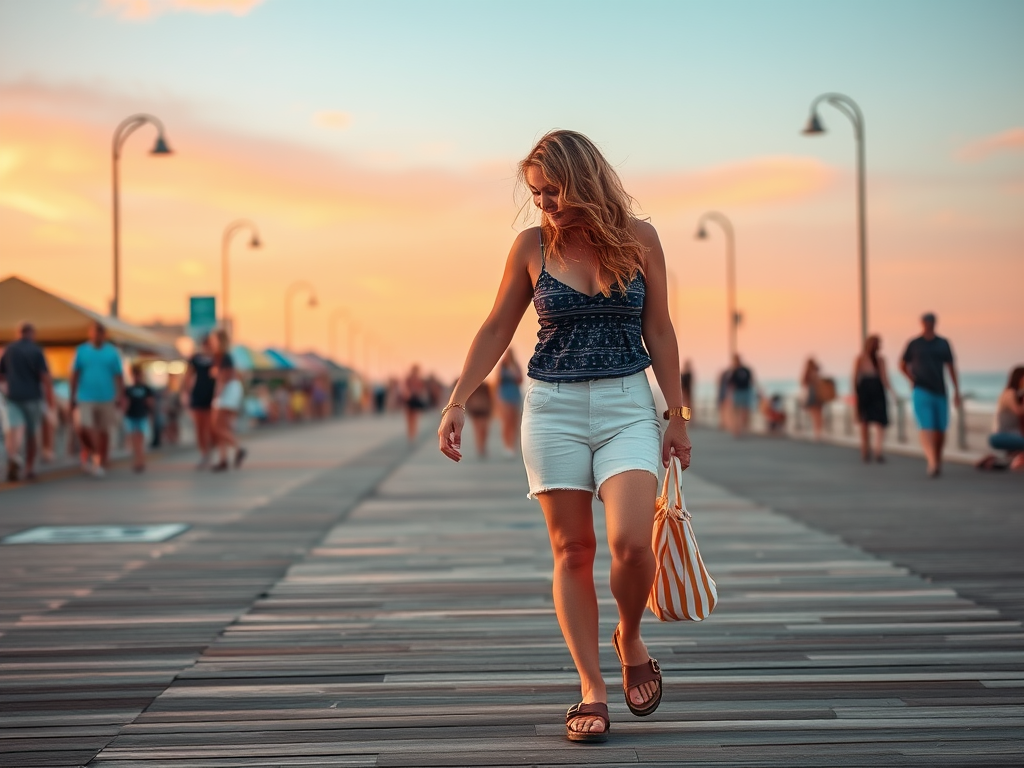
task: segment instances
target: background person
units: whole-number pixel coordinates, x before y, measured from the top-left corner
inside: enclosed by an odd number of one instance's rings
[[[744,364],[738,354],[733,355],[732,366],[728,381],[728,399],[730,406],[730,423],[733,436],[738,437],[747,433],[750,427],[750,412],[755,403],[756,391],[754,387],[754,377],[751,369]]]
[[[861,451],[863,462],[872,462],[872,451],[869,432],[873,425],[875,438],[873,456],[874,460],[880,463],[884,463],[883,447],[885,430],[889,422],[888,418],[886,393],[892,391],[889,381],[885,359],[880,353],[881,342],[879,335],[871,335],[866,339],[862,350],[855,360],[853,369],[851,389],[855,394],[857,416],[860,427]]]
[[[493,415],[494,400],[489,383],[485,379],[467,399],[465,405],[467,414],[472,422],[478,455],[481,459],[487,457],[487,443],[490,423]]]
[[[244,390],[230,352],[230,345],[227,332],[220,328],[211,336],[213,365],[211,371],[215,381],[215,390],[212,406],[212,423],[213,439],[219,453],[219,462],[211,468],[215,472],[222,472],[228,469],[229,449],[234,449],[234,468],[240,468],[247,454],[246,449],[241,446],[235,434],[235,421],[244,401]]]
[[[572,741],[605,741],[609,727],[607,692],[600,665],[599,614],[593,571],[597,545],[591,508],[595,493],[603,500],[611,560],[610,584],[619,617],[612,644],[622,664],[624,696],[632,713],[651,715],[662,699],[661,673],[640,636],[640,625],[656,569],[651,544],[659,462],[665,467],[674,454],[686,469],[691,459],[680,386],[677,342],[668,311],[665,257],[654,227],[632,215],[632,202],[615,171],[592,142],[580,133],[558,130],[546,134],[520,164],[519,176],[541,213],[542,226],[528,228],[515,238],[493,308],[476,335],[438,429],[439,449],[453,461],[460,461],[465,400],[486,377],[508,346],[531,300],[540,321],[536,351],[530,362],[522,426],[522,442],[531,498],[538,498],[547,526],[554,560],[553,593],[557,619],[581,680],[582,701],[566,713],[566,737]],[[667,429],[663,439],[645,369],[652,366],[669,408]]]
[[[508,348],[502,358],[499,368],[498,400],[502,425],[502,437],[506,456],[516,456],[519,437],[522,403],[522,397],[520,388],[523,381],[523,374],[511,348]]]
[[[1011,469],[1024,470],[1024,434],[1022,434],[1022,424],[1024,420],[1024,366],[1017,366],[1010,373],[1006,388],[1002,391],[998,400],[995,421],[995,431],[989,438],[989,444],[993,449],[1008,451],[1011,456]]]
[[[133,470],[138,473],[145,470],[145,429],[156,403],[155,392],[145,381],[142,365],[134,364],[130,368],[132,381],[130,385],[125,387],[125,424],[133,459]]]
[[[958,409],[961,404],[958,380],[952,350],[948,340],[935,334],[936,316],[930,312],[922,315],[922,335],[909,341],[899,367],[910,381],[913,388],[913,406],[927,463],[927,474],[934,478],[941,474],[942,457],[949,418],[949,404],[946,392],[945,375],[947,368],[954,391],[954,404]]]
[[[25,480],[35,479],[34,469],[38,444],[38,433],[44,420],[44,399],[52,413],[56,406],[51,378],[43,352],[35,340],[35,329],[31,323],[25,322],[18,327],[19,338],[5,348],[0,361],[0,382],[7,400],[8,439],[7,443],[8,457],[7,480],[18,481],[23,467]],[[20,457],[24,445],[24,462]]]
[[[688,358],[684,363],[680,376],[680,380],[683,400],[683,404],[691,408],[691,410],[695,408],[695,404],[693,400],[693,392],[694,378],[692,364]]]
[[[422,375],[418,364],[413,364],[404,382],[403,393],[407,426],[407,435],[409,443],[414,443],[418,433],[418,425],[420,414],[429,406],[429,395],[426,383]]]
[[[808,357],[801,378],[801,384],[803,395],[803,406],[811,417],[813,434],[813,438],[816,442],[821,439],[823,430],[823,416],[822,381],[819,363],[812,357]]]
[[[115,347],[106,341],[106,330],[100,322],[94,322],[90,330],[90,340],[77,348],[74,358],[70,386],[70,402],[77,421],[81,446],[81,465],[83,470],[97,477],[103,476],[109,461],[110,430],[115,426],[117,418],[117,404],[123,401],[124,391],[123,369],[120,355]]]
[[[196,443],[200,453],[200,460],[196,468],[201,471],[209,466],[213,443],[212,406],[216,384],[212,371],[214,360],[211,340],[209,335],[205,335],[201,338],[199,349],[190,357],[181,389],[183,397],[187,397],[195,432]]]

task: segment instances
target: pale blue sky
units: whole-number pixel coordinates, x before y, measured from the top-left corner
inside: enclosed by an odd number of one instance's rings
[[[0,0],[0,83],[38,80],[48,84],[77,84],[145,97],[174,98],[192,104],[204,122],[235,130],[364,151],[398,153],[406,163],[461,164],[520,154],[534,136],[551,126],[572,127],[589,132],[634,169],[692,168],[763,154],[811,154],[845,166],[852,156],[849,141],[819,140],[812,150],[799,133],[812,97],[833,89],[856,98],[866,113],[871,167],[899,173],[938,173],[935,164],[965,142],[1024,123],[1024,3],[1012,1],[740,2],[345,2],[341,0],[268,0],[245,16],[172,13],[133,23],[101,11],[101,0]],[[332,134],[310,124],[310,113],[325,109],[344,110],[354,117],[349,130]],[[821,115],[829,127],[848,135],[845,119],[827,109]]]

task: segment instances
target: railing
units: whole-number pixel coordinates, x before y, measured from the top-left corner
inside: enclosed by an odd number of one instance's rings
[[[969,401],[958,409],[951,404],[949,434],[951,446],[965,453],[984,453],[989,451],[988,442],[994,418],[994,405],[982,404]],[[854,404],[845,397],[823,405],[821,438],[837,442],[856,442],[860,439]],[[884,444],[902,446],[913,449],[918,445],[917,428],[911,405],[906,398],[889,398],[890,425],[885,434]],[[775,432],[799,438],[813,438],[813,424],[808,410],[801,405],[797,397],[790,396],[783,399],[784,422]],[[720,420],[715,400],[703,399],[697,402],[697,418],[705,424],[716,424]],[[769,433],[768,420],[762,408],[752,409],[750,423],[752,432]]]

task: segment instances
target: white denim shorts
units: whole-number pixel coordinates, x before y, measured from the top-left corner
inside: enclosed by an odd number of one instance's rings
[[[522,417],[522,448],[529,484],[529,499],[546,490],[585,490],[600,495],[601,486],[608,478],[629,470],[643,470],[658,476],[662,435],[652,392],[645,373],[641,372],[629,376],[574,383],[550,383],[528,378]]]

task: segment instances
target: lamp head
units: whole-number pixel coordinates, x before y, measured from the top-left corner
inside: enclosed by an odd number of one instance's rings
[[[805,135],[815,135],[825,133],[825,129],[821,122],[816,110],[810,115],[806,124],[802,132]]]
[[[703,224],[701,224],[698,229],[695,235],[695,239],[704,240],[708,238],[707,232]]]
[[[173,154],[173,152],[169,147],[163,135],[161,133],[157,138],[156,143],[150,153],[154,155],[166,155]]]
[[[311,294],[307,305],[311,308],[315,308],[318,304],[317,297],[313,294]]]
[[[252,238],[250,242],[250,248],[260,248],[262,244],[257,234],[253,234]]]

